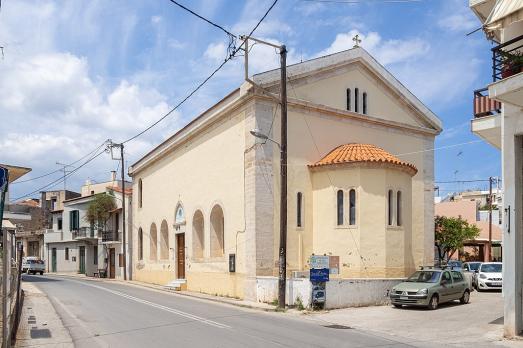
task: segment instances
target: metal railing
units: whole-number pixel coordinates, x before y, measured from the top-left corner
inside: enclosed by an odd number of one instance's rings
[[[492,115],[499,114],[501,111],[502,103],[495,100],[489,98],[488,93],[488,88],[479,89],[474,91],[474,99],[473,104],[474,118],[479,118]]]
[[[523,71],[523,35],[521,35],[505,42],[491,49],[493,54],[492,57],[493,62],[492,69],[493,69],[492,76],[494,82],[514,75]]]
[[[118,231],[108,230],[102,232],[102,242],[107,242],[120,241],[120,234]]]
[[[90,227],[81,227],[77,230],[72,230],[72,235],[73,239],[84,238],[96,238],[100,237],[100,235],[99,230],[96,230]]]

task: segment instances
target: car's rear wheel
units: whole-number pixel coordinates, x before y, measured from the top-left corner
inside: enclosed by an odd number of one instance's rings
[[[402,308],[402,305],[400,304],[394,304],[393,303],[394,307],[398,308]]]
[[[438,295],[434,294],[431,298],[428,305],[428,309],[433,310],[437,309],[437,308],[439,304],[439,299]]]
[[[43,275],[43,271],[42,272],[41,270],[40,275]]]
[[[466,304],[469,303],[470,298],[470,294],[469,290],[465,290],[465,291],[460,299],[460,303],[462,304]]]

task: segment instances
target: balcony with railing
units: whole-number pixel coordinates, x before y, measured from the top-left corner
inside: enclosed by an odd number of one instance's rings
[[[474,91],[474,103],[473,101],[474,118],[478,118],[483,117],[496,115],[501,113],[501,106],[502,106],[500,102],[489,98],[488,93],[488,88],[479,89]]]
[[[487,88],[485,88],[474,91],[474,98],[473,107],[474,117],[471,123],[471,128],[472,132],[484,140],[497,148],[501,148],[501,116],[500,116],[502,104],[498,101],[489,98]]]
[[[520,35],[492,48],[492,76],[493,82],[489,87],[489,94],[490,98],[506,103],[512,104],[521,107],[523,106],[523,35]]]
[[[85,239],[96,239],[100,237],[100,235],[99,230],[89,227],[81,227],[77,230],[72,230],[72,235],[73,239],[80,239],[78,240]]]
[[[119,242],[121,241],[120,234],[118,231],[111,230],[107,230],[102,232],[102,242],[105,243]]]

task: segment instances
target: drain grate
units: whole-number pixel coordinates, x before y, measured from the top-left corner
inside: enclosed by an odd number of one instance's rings
[[[334,329],[352,329],[351,327],[342,325],[334,324],[330,325],[327,325],[323,327]]]

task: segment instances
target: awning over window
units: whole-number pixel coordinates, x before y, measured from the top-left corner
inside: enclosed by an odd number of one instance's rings
[[[491,13],[487,19],[485,23],[485,30],[490,31],[498,30],[511,24],[515,22],[523,20],[523,0],[497,0],[495,5]]]

